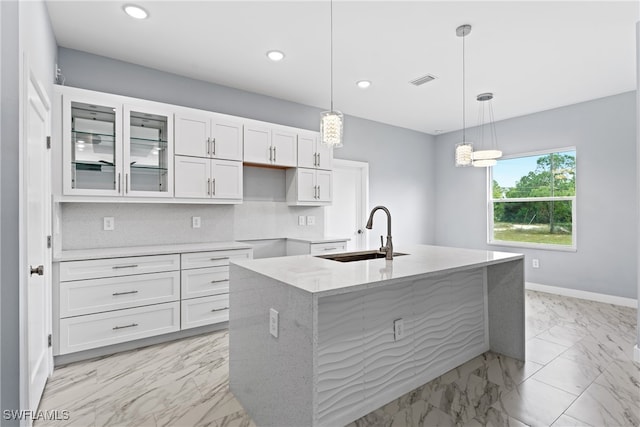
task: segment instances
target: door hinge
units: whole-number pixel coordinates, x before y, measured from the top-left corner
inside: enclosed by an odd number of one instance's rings
[[[48,347],[51,347],[52,345],[52,336],[50,333],[48,336]]]
[[[52,248],[52,236],[48,235],[50,236],[47,236],[47,248]]]
[[[46,147],[47,149],[51,149],[51,136],[47,136],[46,139]]]

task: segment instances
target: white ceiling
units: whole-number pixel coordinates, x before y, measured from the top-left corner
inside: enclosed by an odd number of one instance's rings
[[[334,1],[334,107],[343,113],[433,134],[462,128],[462,40],[454,31],[461,24],[472,24],[472,33],[465,38],[467,70],[467,127],[477,124],[477,93],[494,92],[493,106],[496,120],[523,115],[636,89],[635,58],[635,23],[639,20],[638,1],[438,1]],[[330,102],[329,30],[330,4],[328,0],[278,1],[67,1],[51,0],[47,3],[58,45],[84,51],[194,78],[326,109]],[[151,16],[142,22],[123,14],[124,3],[135,3],[145,8]],[[439,78],[418,88],[407,82],[430,72]],[[284,51],[287,57],[277,64],[267,60],[265,53],[273,48]],[[361,79],[372,80],[372,87],[363,91],[354,84]]]

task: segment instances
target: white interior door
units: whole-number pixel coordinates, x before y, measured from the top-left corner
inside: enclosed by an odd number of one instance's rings
[[[24,132],[23,138],[26,143],[23,154],[22,173],[24,183],[22,201],[23,212],[22,219],[25,238],[22,244],[27,246],[20,251],[27,256],[23,266],[27,277],[26,284],[21,293],[21,322],[22,344],[21,364],[25,363],[21,384],[26,389],[22,391],[23,408],[36,411],[48,376],[52,370],[52,355],[48,342],[48,337],[51,332],[51,258],[46,239],[50,232],[50,155],[46,145],[47,137],[50,133],[50,108],[45,93],[35,78],[29,77],[26,89]]]
[[[337,159],[333,159],[332,205],[325,208],[325,235],[332,237],[345,237],[350,238],[347,245],[349,251],[366,249],[368,245],[368,234],[364,232],[368,211],[368,163]]]

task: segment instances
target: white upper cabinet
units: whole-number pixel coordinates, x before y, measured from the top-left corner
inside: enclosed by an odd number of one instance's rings
[[[63,195],[104,196],[168,197],[173,195],[172,147],[173,143],[172,112],[152,104],[129,105],[123,103],[121,97],[88,91],[68,90],[62,96],[62,176],[63,180],[62,191]]]
[[[233,203],[242,202],[243,186],[242,162],[175,155],[175,197],[180,198],[203,199],[215,199]]]
[[[298,149],[297,166],[299,167],[321,169],[328,170],[332,170],[333,152],[332,148],[324,144],[319,141],[319,134],[316,132],[302,132],[298,134]]]
[[[296,167],[297,163],[297,133],[280,128],[276,126],[271,127],[267,126],[251,124],[247,124],[244,128],[244,162],[248,163],[269,165],[283,167]]]
[[[232,120],[216,114],[200,114],[196,112],[175,114],[175,154],[180,155],[200,157],[206,157],[229,160],[242,161],[242,148],[243,126],[241,122]]]
[[[286,175],[286,186],[287,190],[286,195],[288,205],[318,206],[330,205],[332,201],[332,171],[304,168],[288,169]]]
[[[211,191],[211,197],[215,199],[237,199],[241,200],[243,195],[243,171],[242,162],[221,160],[212,160],[211,175],[212,182]]]

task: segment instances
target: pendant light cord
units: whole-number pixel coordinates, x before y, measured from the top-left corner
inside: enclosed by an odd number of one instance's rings
[[[330,96],[331,98],[330,103],[331,107],[331,111],[333,111],[333,0],[330,0]]]
[[[462,96],[463,116],[463,143],[467,142],[466,141],[466,122],[465,99],[465,41],[466,35],[463,30],[462,41],[463,39],[463,53],[462,62],[463,66],[462,73]]]

